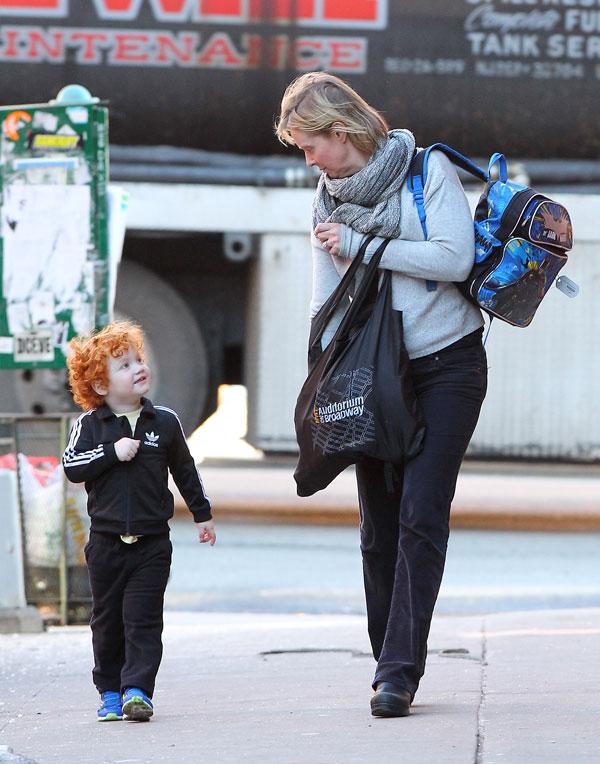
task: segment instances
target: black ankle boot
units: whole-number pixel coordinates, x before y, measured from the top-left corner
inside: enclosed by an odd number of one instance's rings
[[[409,715],[410,705],[412,698],[410,692],[390,682],[383,681],[376,684],[375,693],[370,702],[372,715],[379,717],[399,717]]]

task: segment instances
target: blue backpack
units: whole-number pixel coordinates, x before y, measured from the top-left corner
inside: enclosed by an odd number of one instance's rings
[[[465,156],[445,144],[437,143],[415,154],[408,176],[408,186],[413,195],[425,238],[427,238],[426,217],[423,194],[427,177],[427,168],[430,152],[435,149],[443,152],[454,164],[483,181],[486,185],[477,205],[474,218],[475,236],[474,264],[467,280],[456,285],[465,296],[492,317],[497,317],[515,326],[524,327],[530,324],[541,301],[567,261],[566,251],[572,248],[573,242],[571,218],[565,207],[533,189],[508,180],[506,160],[503,154],[493,153],[486,173]],[[575,297],[578,292],[577,284],[562,276],[556,284],[568,296]],[[492,181],[491,172],[495,164],[499,164],[499,179]],[[427,281],[427,290],[432,291],[437,288],[436,282]]]

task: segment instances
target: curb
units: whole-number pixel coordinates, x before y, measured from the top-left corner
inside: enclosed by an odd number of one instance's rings
[[[577,465],[471,462],[460,472],[451,512],[451,526],[455,528],[486,530],[568,532],[600,532],[600,465]],[[218,461],[204,462],[201,467],[203,478],[208,487],[217,522],[233,521],[254,523],[336,525],[358,526],[358,504],[355,477],[352,470],[347,470],[339,476],[331,487],[306,498],[297,497],[292,477],[293,467],[289,459],[271,459],[252,463]],[[172,485],[177,511],[189,515],[181,497]]]
[[[579,512],[537,511],[528,509],[505,511],[468,509],[456,507],[451,512],[451,527],[456,529],[555,532],[600,532],[600,512],[596,514]],[[359,521],[357,508],[308,505],[304,508],[282,504],[275,507],[267,505],[253,505],[221,504],[215,501],[214,512],[217,522],[240,522],[311,525],[358,526]],[[189,511],[184,504],[176,504],[175,516],[182,518],[189,517]]]

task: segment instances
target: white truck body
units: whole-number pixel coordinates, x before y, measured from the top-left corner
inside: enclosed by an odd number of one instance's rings
[[[293,451],[296,447],[293,420],[295,399],[305,377],[311,283],[311,256],[309,235],[312,190],[231,186],[124,183],[130,199],[128,227],[135,230],[243,233],[255,235],[246,322],[245,375],[248,392],[249,441],[267,451]],[[554,288],[545,298],[531,326],[524,330],[494,321],[486,346],[490,370],[488,396],[470,448],[470,455],[492,457],[534,457],[588,460],[600,459],[600,340],[597,335],[600,327],[600,230],[596,223],[600,213],[600,194],[554,193],[554,198],[564,203],[571,213],[576,243],[563,272],[582,287],[577,298],[570,300]],[[469,202],[474,209],[478,193],[468,192]]]

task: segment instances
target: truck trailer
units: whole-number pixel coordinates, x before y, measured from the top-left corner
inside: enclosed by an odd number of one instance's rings
[[[580,296],[571,302],[552,289],[528,330],[493,325],[488,345],[491,370],[488,399],[471,447],[472,456],[516,456],[589,460],[600,459],[600,433],[589,424],[600,419],[598,339],[598,309],[593,286],[600,278],[599,234],[594,223],[600,212],[600,2],[591,0],[162,0],[0,0],[0,96],[2,105],[45,102],[68,83],[80,83],[110,106],[110,178],[130,195],[127,228],[117,286],[115,313],[143,323],[156,375],[153,396],[178,410],[189,433],[215,409],[218,385],[238,382],[248,386],[250,441],[267,452],[295,449],[292,411],[304,375],[310,292],[310,206],[316,178],[296,151],[278,144],[273,128],[283,90],[295,76],[309,70],[329,70],[347,80],[396,127],[409,127],[422,147],[440,140],[477,159],[499,150],[508,156],[512,173],[564,203],[571,212],[576,243],[564,272],[582,285]],[[0,411],[39,414],[68,410],[72,406],[63,370],[0,371]],[[480,189],[466,186],[474,207]]]

